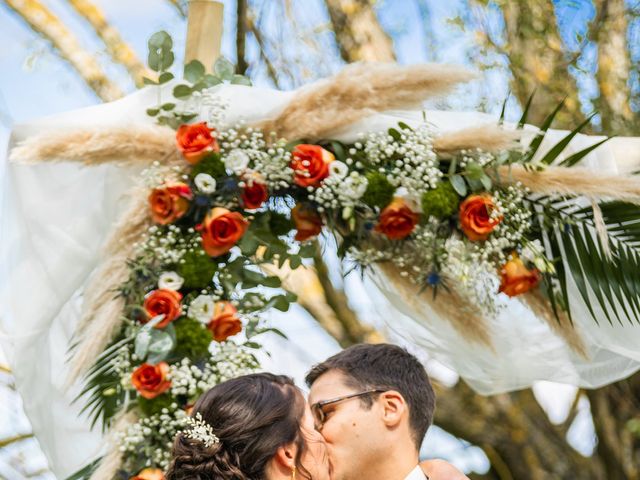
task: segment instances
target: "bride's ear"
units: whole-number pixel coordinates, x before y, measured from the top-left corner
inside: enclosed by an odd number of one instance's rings
[[[295,460],[297,452],[297,448],[294,443],[290,443],[290,444],[279,447],[276,452],[274,459],[276,464],[280,467],[288,471],[294,470],[296,464]]]

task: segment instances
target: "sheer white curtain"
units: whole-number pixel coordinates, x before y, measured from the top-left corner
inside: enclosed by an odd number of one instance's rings
[[[66,372],[65,359],[71,336],[78,319],[83,287],[99,260],[102,243],[127,203],[126,193],[139,172],[134,169],[112,166],[84,167],[61,158],[58,163],[30,165],[2,162],[6,169],[0,207],[0,338],[15,373],[17,387],[24,398],[25,408],[55,474],[63,479],[99,452],[101,435],[96,431],[90,432],[87,420],[79,415],[79,405],[69,405],[78,387],[66,392],[63,388]],[[525,387],[537,380],[551,380],[586,386],[597,386],[629,374],[640,366],[640,327],[596,326],[584,312],[577,313],[577,327],[583,335],[592,355],[588,362],[575,356],[554,333],[516,301],[511,301],[505,313],[492,324],[496,353],[468,342],[453,330],[446,321],[426,310],[416,311],[399,301],[392,284],[378,274],[374,279],[386,301],[394,306],[397,315],[389,320],[389,326],[409,341],[463,376],[480,392],[490,393]],[[17,126],[12,134],[11,145],[36,134],[81,127],[118,127],[151,123],[144,111],[156,101],[156,91],[148,88],[115,102],[58,115]],[[238,86],[221,86],[218,93],[229,105],[226,121],[232,123],[242,119],[249,123],[272,117],[290,100],[292,93]],[[388,128],[401,119],[409,123],[419,123],[422,114],[406,111],[376,115],[333,136],[350,141],[359,132]],[[483,114],[427,111],[427,119],[442,130],[452,130],[496,120]],[[623,140],[618,150],[606,145],[594,152],[587,161],[590,167],[614,172],[618,163],[633,164],[624,150],[635,144]],[[572,147],[579,148],[598,139],[579,136]],[[551,134],[556,141],[563,133],[555,132]]]

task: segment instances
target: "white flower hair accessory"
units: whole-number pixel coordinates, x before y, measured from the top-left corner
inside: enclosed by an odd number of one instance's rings
[[[188,438],[201,441],[208,448],[221,442],[220,439],[215,435],[211,426],[204,421],[200,413],[196,413],[195,417],[186,417],[186,423],[188,428],[183,431],[182,434]]]

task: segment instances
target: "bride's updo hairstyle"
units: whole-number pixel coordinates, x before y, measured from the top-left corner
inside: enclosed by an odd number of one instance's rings
[[[305,402],[301,393],[289,377],[264,373],[256,373],[229,380],[214,387],[200,397],[193,409],[192,417],[199,413],[220,441],[207,448],[202,440],[189,438],[183,433],[178,434],[174,443],[171,463],[166,474],[166,480],[261,480],[265,478],[265,471],[269,462],[275,455],[279,447],[293,443],[297,446],[296,468],[299,478],[311,480],[309,473],[299,462],[305,448],[305,443],[301,429],[305,406]]]

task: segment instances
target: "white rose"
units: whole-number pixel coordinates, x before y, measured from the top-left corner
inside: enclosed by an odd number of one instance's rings
[[[171,271],[169,272],[163,272],[160,276],[158,282],[158,287],[161,289],[173,290],[177,291],[181,288],[185,280],[179,275],[175,272]]]
[[[342,195],[348,198],[353,200],[357,200],[361,198],[365,193],[367,189],[368,183],[366,177],[360,175],[348,177],[341,185]]]
[[[206,325],[210,322],[213,316],[215,303],[213,297],[209,295],[199,295],[190,304],[187,315],[191,318],[195,319]]]
[[[334,176],[340,178],[344,178],[348,175],[349,171],[349,167],[344,163],[340,161],[336,160],[331,162],[329,166],[329,170],[330,176]]]
[[[206,173],[200,173],[195,177],[194,182],[197,187],[202,193],[209,194],[214,193],[216,189],[216,182],[214,178],[210,175]]]
[[[241,173],[248,167],[250,160],[249,156],[243,151],[238,149],[233,149],[224,159],[224,163],[226,168],[231,171],[237,174]]]

